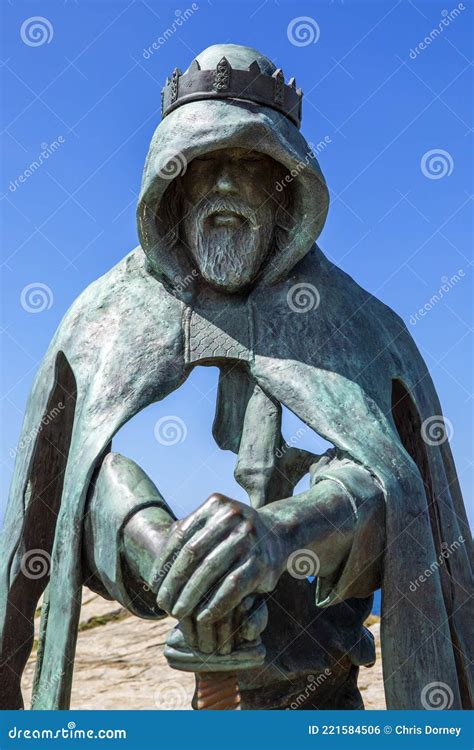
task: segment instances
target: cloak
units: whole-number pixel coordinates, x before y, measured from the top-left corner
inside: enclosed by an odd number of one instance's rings
[[[69,705],[82,587],[81,544],[86,496],[94,474],[117,431],[141,409],[166,397],[183,383],[196,364],[217,364],[226,376],[221,382],[215,437],[221,447],[239,451],[249,379],[273,403],[284,404],[310,428],[334,445],[338,456],[365,468],[382,488],[385,505],[386,544],[381,573],[382,601],[381,633],[387,706],[400,709],[424,708],[423,689],[437,681],[450,686],[453,709],[470,706],[468,643],[468,607],[471,603],[470,534],[449,443],[445,440],[422,440],[421,431],[433,418],[442,422],[440,403],[426,366],[401,318],[325,258],[315,241],[322,229],[328,208],[328,192],[318,164],[303,136],[285,116],[271,108],[240,100],[191,101],[170,113],[157,127],[147,156],[138,208],[138,228],[141,245],[85,290],[65,315],[37,373],[27,406],[0,546],[0,704],[6,708],[21,707],[20,676],[32,647],[34,610],[48,579],[50,592],[43,608],[32,709],[66,709]],[[179,242],[172,250],[156,216],[170,181],[156,166],[163,154],[186,163],[208,151],[238,146],[265,153],[292,171],[292,224],[287,228],[285,245],[270,257],[251,292],[231,296],[206,290],[196,277],[189,257]],[[26,576],[24,560],[38,549],[49,557],[49,579]],[[297,313],[288,305],[295,289],[317,294],[318,304],[306,314]],[[216,341],[215,356],[200,353],[205,338]],[[231,370],[234,361],[241,361],[249,378]],[[423,583],[413,589],[413,579],[430,570]],[[202,330],[201,340],[191,333],[190,320]],[[345,583],[340,579],[336,594],[342,597]],[[442,554],[460,539],[453,554]],[[358,596],[370,596],[362,583]],[[247,481],[253,490],[262,479]],[[332,605],[330,593],[320,604]]]

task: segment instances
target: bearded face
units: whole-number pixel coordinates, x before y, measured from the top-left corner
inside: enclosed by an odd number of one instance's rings
[[[196,206],[185,200],[184,234],[190,252],[205,280],[211,285],[233,292],[247,285],[253,280],[269,250],[274,232],[275,220],[275,208],[272,201],[265,202],[255,209],[251,209],[246,202],[238,198],[211,196],[201,200]]]
[[[277,201],[276,184],[283,170],[272,158],[243,149],[228,149],[213,152],[191,162],[179,185],[181,218],[179,222],[179,236],[208,284],[218,289],[233,292],[243,289],[255,280],[262,265],[275,243],[278,230],[278,212],[282,210],[281,200]]]

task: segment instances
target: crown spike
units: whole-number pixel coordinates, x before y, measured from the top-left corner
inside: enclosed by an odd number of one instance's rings
[[[178,96],[179,79],[182,74],[182,72],[179,68],[175,68],[173,71],[170,84],[170,100],[172,104],[177,100]]]
[[[296,89],[296,81],[295,77],[291,77],[288,83],[288,86],[294,89]]]
[[[282,69],[278,68],[273,72],[272,77],[274,80],[274,102],[279,105],[283,105],[284,99],[284,77]]]
[[[217,63],[215,72],[214,85],[214,89],[219,92],[229,89],[230,83],[230,77],[232,68],[229,62],[225,56]]]
[[[197,59],[194,59],[188,69],[187,74],[192,74],[201,70],[201,67]]]
[[[250,74],[254,77],[256,77],[262,73],[261,69],[258,62],[255,60],[249,65],[248,70]]]

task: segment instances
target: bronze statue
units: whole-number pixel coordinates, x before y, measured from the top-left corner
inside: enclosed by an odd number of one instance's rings
[[[357,684],[358,667],[375,662],[374,641],[364,625],[376,589],[382,588],[382,643],[385,690],[388,708],[423,709],[427,686],[444,683],[453,709],[471,704],[467,608],[472,601],[469,561],[470,535],[448,440],[427,439],[426,432],[435,419],[442,423],[441,408],[426,366],[400,318],[326,259],[315,242],[325,224],[329,193],[315,157],[300,131],[302,92],[255,49],[236,45],[214,45],[198,56],[184,74],[176,69],[163,90],[163,118],[154,135],[145,167],[138,207],[139,246],[81,295],[64,317],[38,372],[27,408],[23,434],[36,439],[21,441],[1,544],[0,613],[0,707],[22,708],[20,678],[32,646],[34,613],[39,597],[45,592],[32,708],[68,708],[83,584],[144,618],[175,617],[178,622],[164,652],[173,667],[216,675],[216,708],[233,707],[237,678],[242,708],[289,708],[314,675],[326,675],[300,708],[363,708]],[[236,478],[249,494],[250,506],[215,494],[184,519],[177,520],[154,484],[134,462],[111,451],[114,434],[141,409],[175,391],[197,365],[218,365],[220,378],[213,434],[219,446],[237,453]],[[335,447],[322,456],[284,444],[281,433],[282,404]],[[48,560],[47,576],[32,576],[27,569],[36,552]],[[294,486],[309,474],[309,489],[293,497]],[[410,584],[428,568],[432,572],[419,587]],[[60,404],[59,415],[48,421],[43,418]],[[315,587],[307,583],[308,574],[318,576]]]

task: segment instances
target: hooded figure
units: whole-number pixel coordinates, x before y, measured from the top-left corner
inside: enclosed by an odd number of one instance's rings
[[[343,544],[333,543],[329,530],[311,557],[315,568],[279,569],[267,591],[268,624],[262,636],[266,652],[264,667],[239,674],[245,707],[289,707],[313,673],[324,670],[328,682],[309,689],[301,707],[362,708],[356,682],[358,667],[374,662],[373,642],[363,625],[375,590],[382,588],[381,636],[387,708],[430,708],[434,690],[443,693],[443,707],[464,708],[471,706],[471,661],[468,656],[467,609],[472,600],[469,529],[438,400],[430,375],[407,329],[397,315],[328,261],[316,244],[328,211],[328,192],[316,159],[300,131],[301,92],[267,59],[251,48],[219,44],[204,51],[183,75],[177,69],[163,91],[164,118],[155,132],[146,162],[138,208],[140,246],[85,291],[66,314],[42,362],[28,402],[0,548],[0,702],[5,709],[22,707],[20,677],[32,646],[34,611],[46,584],[32,708],[65,709],[69,704],[82,589],[84,582],[143,617],[164,616],[156,603],[137,593],[123,558],[123,528],[139,510],[171,514],[152,482],[126,459],[110,453],[113,436],[136,413],[180,387],[195,365],[218,365],[221,373],[213,434],[219,446],[238,453],[236,478],[248,492],[255,519],[261,519],[296,552],[313,552],[309,542],[301,544],[302,508],[306,509],[305,526],[321,516],[317,488],[337,490],[352,515]],[[207,245],[207,257],[190,248],[189,238],[197,224],[189,221],[187,234],[182,230],[190,211],[183,189],[186,171],[210,157],[243,152],[272,160],[278,176],[270,244],[246,254],[255,234],[244,234],[251,222],[239,223],[239,243]],[[285,405],[310,428],[335,446],[323,457],[285,445],[281,435],[281,405]],[[293,500],[293,487],[310,472],[311,489]],[[235,227],[235,217],[228,205],[219,222]],[[39,557],[47,571],[41,577],[30,567]],[[310,572],[319,573],[315,587],[305,580]],[[254,231],[266,224],[263,213]],[[110,500],[118,486],[121,499]]]

